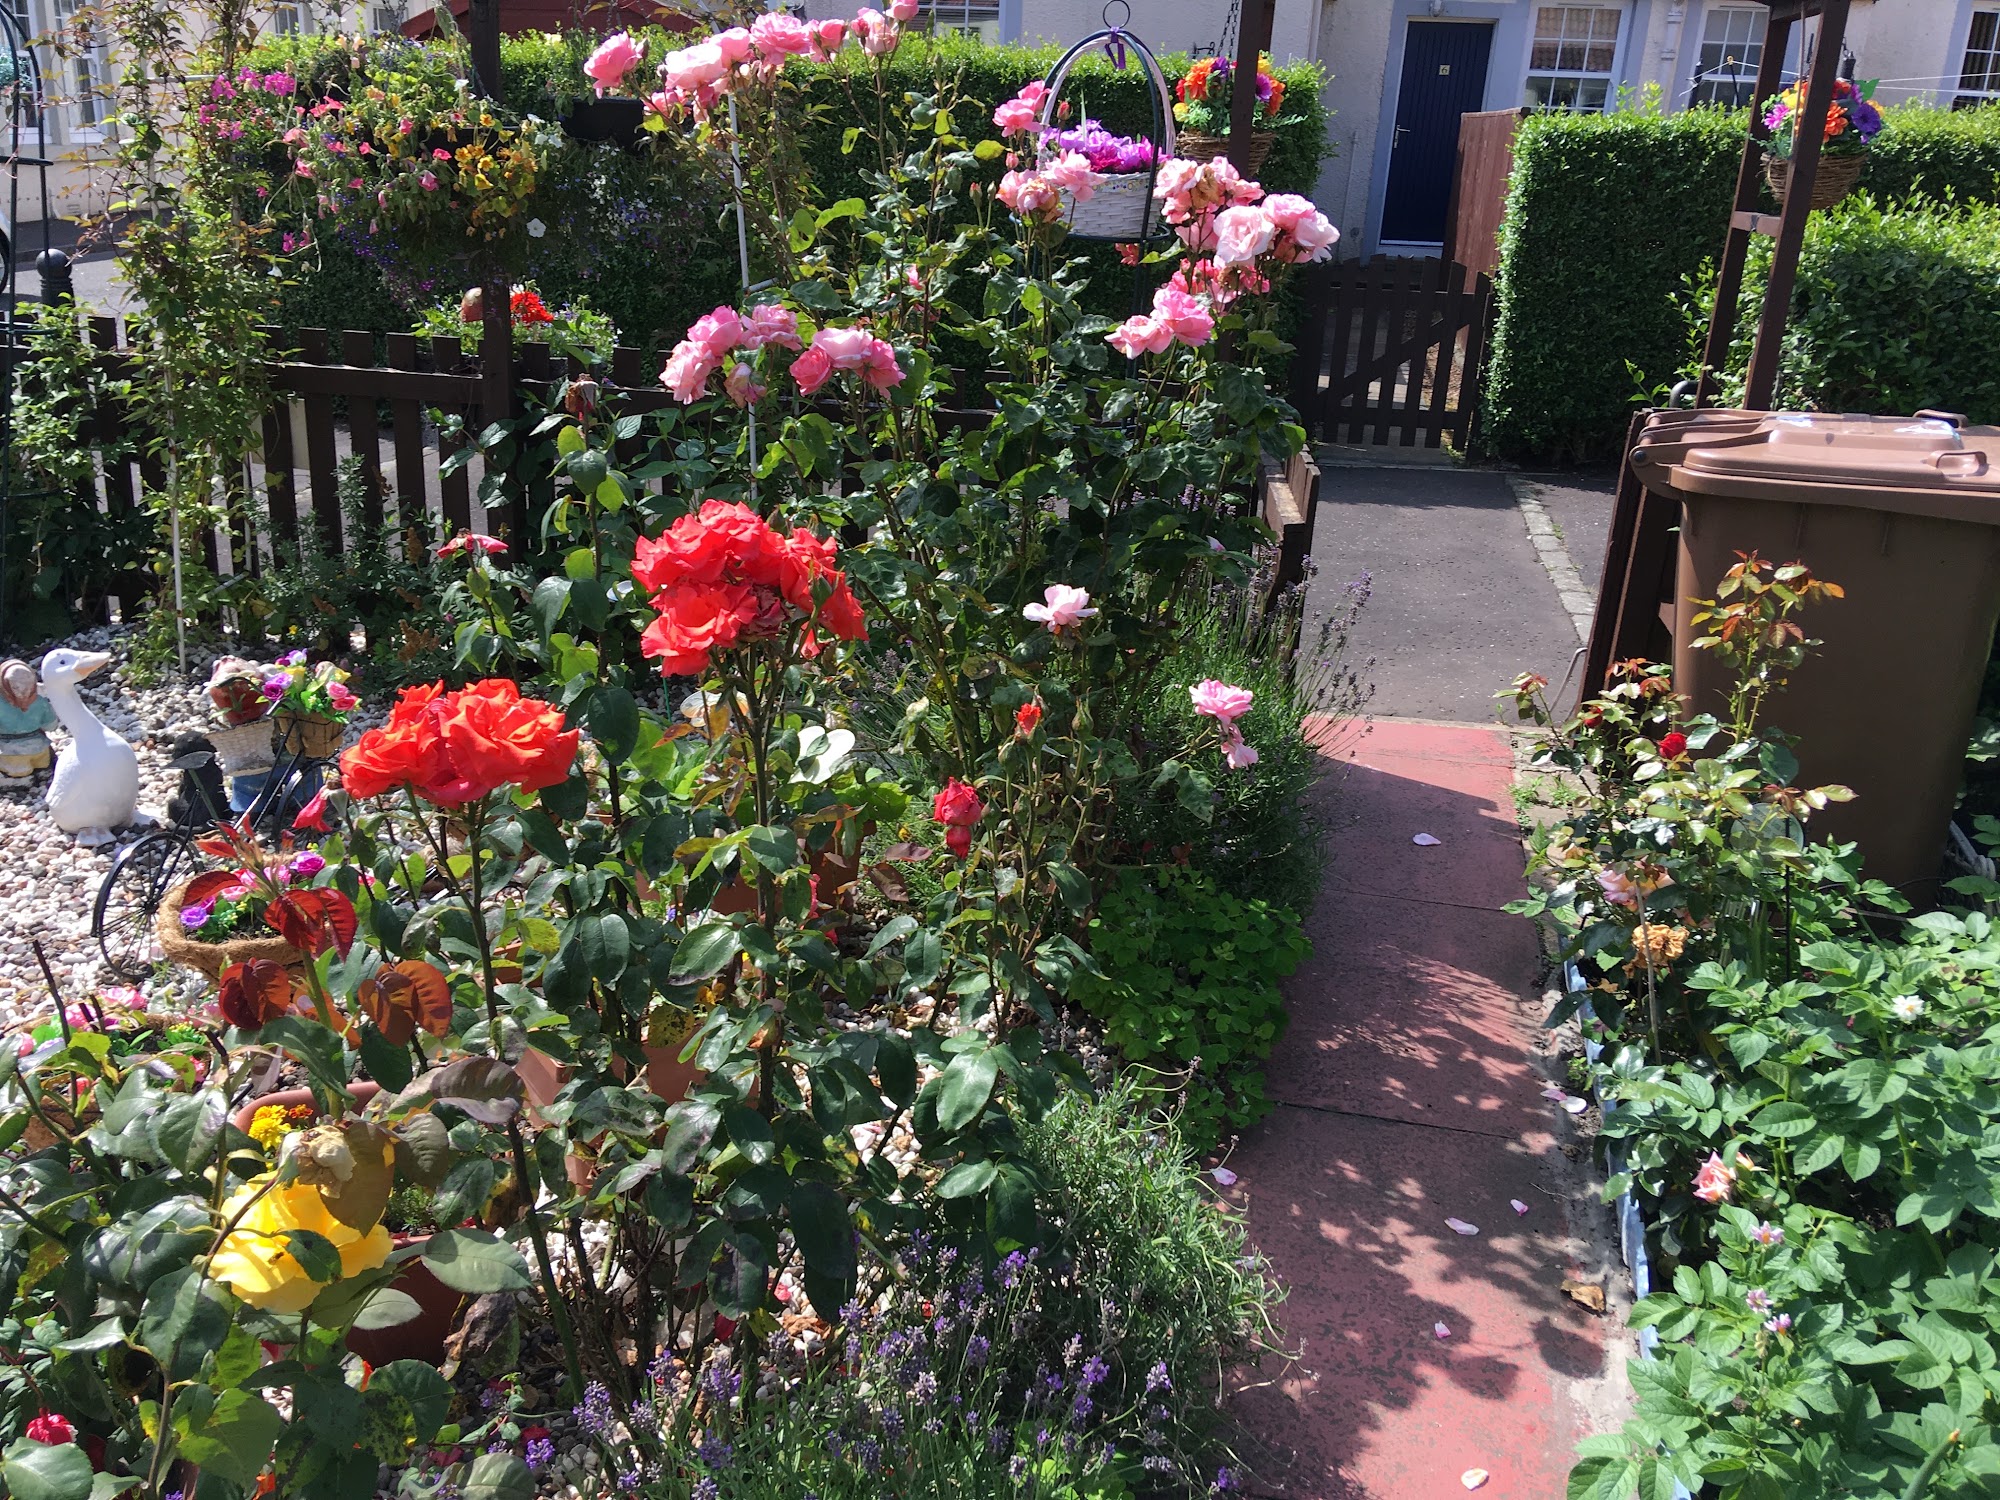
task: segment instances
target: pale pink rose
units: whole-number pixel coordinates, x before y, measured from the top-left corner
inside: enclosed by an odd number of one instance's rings
[[[1260,206],[1234,206],[1221,211],[1216,220],[1216,243],[1214,257],[1219,266],[1249,265],[1270,249],[1277,230]]]
[[[1611,869],[1598,871],[1596,878],[1607,901],[1614,905],[1630,907],[1636,905],[1639,893],[1638,884],[1622,871]]]
[[[1718,1153],[1712,1152],[1697,1174],[1692,1186],[1694,1196],[1712,1204],[1729,1202],[1738,1175],[1735,1170],[1725,1164]]]
[[[1164,215],[1170,223],[1183,223],[1192,211],[1191,193],[1201,172],[1201,164],[1181,158],[1170,158],[1158,164],[1153,191],[1154,197],[1162,201]]]
[[[864,52],[872,56],[882,56],[896,51],[900,40],[900,30],[896,23],[879,11],[864,7],[858,11],[852,27],[860,37]]]
[[[901,383],[906,373],[899,367],[893,346],[878,338],[871,341],[860,371],[863,382],[870,387],[879,391],[885,391]]]
[[[833,373],[833,365],[825,350],[817,340],[793,361],[790,372],[803,394],[812,395],[824,385]]]
[[[1213,252],[1217,245],[1216,226],[1216,216],[1212,213],[1204,213],[1176,226],[1175,233],[1182,243],[1191,254],[1199,255]]]
[[[1069,194],[1077,204],[1087,202],[1104,180],[1103,176],[1091,169],[1088,159],[1079,152],[1067,151],[1040,167],[1040,175],[1058,189]]]
[[[752,34],[743,27],[733,27],[716,34],[711,39],[712,44],[717,48],[724,62],[733,67],[750,59],[754,50]]]
[[[833,369],[844,371],[859,371],[866,364],[875,338],[866,327],[829,327],[818,329],[813,340],[813,347],[822,351],[828,358]]]
[[[1207,183],[1212,184],[1216,204],[1247,205],[1257,203],[1264,195],[1264,189],[1256,181],[1243,177],[1227,157],[1218,157],[1204,164]],[[1206,192],[1197,194],[1197,201],[1206,196]]]
[[[1029,221],[1051,221],[1061,213],[1061,198],[1054,185],[1036,172],[1010,171],[1004,175],[998,189],[998,195],[1003,203],[1018,216]]]
[[[890,0],[886,13],[895,21],[901,24],[907,24],[916,20],[920,11],[919,0]]]
[[[1129,358],[1137,358],[1144,354],[1160,353],[1170,347],[1173,341],[1172,331],[1152,317],[1134,314],[1107,335],[1107,341],[1122,354]]]
[[[760,52],[771,57],[804,55],[812,50],[813,42],[808,26],[795,17],[781,12],[768,12],[758,16],[750,28],[752,40]]]
[[[809,24],[809,29],[816,54],[824,58],[830,58],[840,50],[846,38],[847,22],[839,19],[828,19]]]
[[[746,407],[761,399],[767,392],[767,386],[756,383],[752,366],[743,361],[738,361],[730,369],[724,381],[724,392],[737,407]]]
[[[1036,108],[1017,96],[1002,103],[995,110],[992,117],[994,125],[1005,135],[1026,134],[1034,128],[1038,120],[1038,112]]]
[[[597,95],[601,97],[606,90],[619,87],[634,67],[643,59],[645,49],[628,34],[621,31],[609,36],[597,47],[586,61],[583,70],[595,85]]]
[[[1309,199],[1294,194],[1279,194],[1265,198],[1263,209],[1279,233],[1274,252],[1279,260],[1289,262],[1310,261],[1328,258],[1339,232]]]
[[[778,304],[763,304],[753,308],[741,321],[741,347],[754,351],[770,344],[797,350],[801,347],[796,316],[792,311]]]
[[[1289,233],[1295,232],[1301,224],[1318,214],[1317,206],[1299,194],[1272,194],[1265,201],[1266,212],[1279,231]]]
[[[1089,606],[1089,593],[1084,589],[1062,584],[1053,584],[1044,589],[1044,603],[1032,603],[1024,607],[1023,614],[1029,620],[1043,624],[1052,632],[1079,627],[1084,620],[1097,615],[1098,609]]]
[[[1229,726],[1250,709],[1254,701],[1254,693],[1250,690],[1214,679],[1207,679],[1189,689],[1194,709],[1197,713],[1215,718]]]
[[[719,366],[701,345],[683,339],[673,350],[661,374],[661,381],[682,404],[691,404],[706,394],[707,381]]]
[[[1157,288],[1153,301],[1153,318],[1168,330],[1176,341],[1191,346],[1198,346],[1208,341],[1214,330],[1214,317],[1201,301],[1184,290],[1170,284]]]
[[[713,85],[727,77],[731,66],[715,41],[709,41],[669,53],[661,60],[660,73],[663,81],[672,90],[692,96],[702,85]]]
[[[1226,763],[1232,769],[1245,769],[1256,764],[1260,758],[1257,750],[1246,742],[1234,726],[1229,725],[1225,734],[1223,746]]]
[[[734,309],[725,305],[717,307],[690,326],[686,334],[686,341],[701,347],[712,364],[719,367],[724,356],[745,343],[743,323]]]

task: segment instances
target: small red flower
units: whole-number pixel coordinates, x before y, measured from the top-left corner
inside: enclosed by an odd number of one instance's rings
[[[1658,744],[1659,752],[1664,759],[1676,759],[1685,754],[1688,746],[1687,736],[1677,731],[1672,731],[1660,737]]]
[[[442,559],[464,553],[478,552],[489,556],[504,555],[508,550],[508,544],[496,537],[477,533],[466,532],[449,539],[436,549],[436,556]]]
[[[291,827],[294,831],[327,833],[331,831],[326,819],[327,803],[327,792],[323,786],[309,801],[302,806],[292,821]]]
[[[1139,264],[1142,256],[1142,248],[1138,243],[1119,243],[1116,247],[1122,263],[1127,266],[1135,266]]]
[[[538,294],[531,290],[524,289],[513,292],[510,301],[510,308],[516,322],[524,324],[553,324],[554,317]]]
[[[1030,702],[1021,706],[1015,717],[1017,732],[1024,737],[1031,736],[1037,728],[1043,715],[1043,710],[1039,702]]]
[[[47,1445],[57,1445],[73,1442],[75,1438],[75,1429],[67,1419],[58,1414],[43,1410],[27,1424],[26,1435],[30,1440]]]
[[[976,789],[954,777],[934,798],[933,815],[935,820],[946,827],[945,844],[954,856],[962,860],[969,852],[972,842],[972,829],[984,815],[985,807]]]

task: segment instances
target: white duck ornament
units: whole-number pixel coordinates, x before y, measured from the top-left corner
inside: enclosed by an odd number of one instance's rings
[[[108,665],[111,659],[106,653],[57,649],[46,654],[39,665],[42,691],[70,739],[59,755],[45,800],[51,822],[85,842],[98,841],[135,820],[139,784],[136,752],[124,739],[108,730],[84,705],[76,685],[83,678]]]

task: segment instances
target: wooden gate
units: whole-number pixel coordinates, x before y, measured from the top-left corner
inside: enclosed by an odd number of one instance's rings
[[[1314,441],[1439,448],[1446,433],[1460,450],[1466,446],[1476,405],[1492,307],[1492,286],[1489,277],[1438,259],[1377,259],[1316,266],[1305,288],[1306,300],[1294,363],[1291,398]]]

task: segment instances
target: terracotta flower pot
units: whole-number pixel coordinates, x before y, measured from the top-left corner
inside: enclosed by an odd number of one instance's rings
[[[690,1033],[686,1032],[669,1044],[643,1045],[645,1060],[643,1079],[646,1087],[670,1105],[686,1098],[704,1075],[692,1061],[681,1063],[679,1055]],[[575,1068],[529,1046],[515,1065],[528,1097],[530,1112],[540,1118],[539,1111],[549,1106],[575,1074]],[[566,1176],[579,1191],[587,1191],[596,1177],[595,1158],[571,1150],[566,1159]],[[622,1074],[623,1063],[614,1061],[614,1072]]]
[[[216,943],[200,941],[191,936],[182,925],[181,915],[189,882],[181,882],[167,893],[155,918],[155,934],[167,959],[217,979],[231,964],[261,958],[292,967],[302,964],[307,956],[278,936],[239,937]]]

